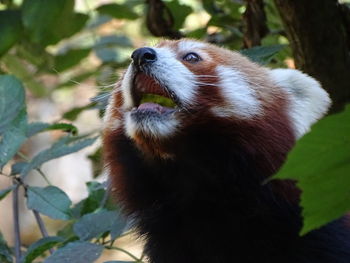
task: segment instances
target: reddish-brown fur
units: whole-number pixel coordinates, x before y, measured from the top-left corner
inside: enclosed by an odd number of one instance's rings
[[[171,137],[155,138],[141,132],[137,133],[131,138],[125,134],[122,97],[119,91],[113,94],[103,138],[104,154],[111,182],[111,190],[127,214],[135,219],[137,230],[146,237],[146,251],[151,263],[214,263],[229,262],[252,263],[262,262],[271,263],[342,263],[349,262],[349,245],[344,243],[341,235],[330,238],[329,232],[340,233],[344,232],[342,222],[337,222],[303,237],[298,235],[302,223],[298,205],[299,191],[291,181],[270,181],[264,185],[264,181],[281,167],[288,153],[295,143],[295,135],[288,112],[289,101],[285,92],[274,84],[268,77],[267,70],[253,63],[238,54],[210,45],[202,49],[210,59],[197,64],[192,64],[181,60],[183,55],[178,49],[178,41],[164,41],[157,47],[167,47],[177,52],[179,60],[195,75],[216,75],[216,65],[225,65],[237,70],[249,79],[250,87],[255,90],[262,107],[262,113],[251,118],[241,118],[237,116],[218,117],[210,110],[214,106],[226,106],[227,101],[218,85],[220,77],[199,77],[200,81],[207,83],[199,86],[198,93],[190,108],[178,115],[182,125]],[[119,121],[119,126],[115,128],[114,121]]]

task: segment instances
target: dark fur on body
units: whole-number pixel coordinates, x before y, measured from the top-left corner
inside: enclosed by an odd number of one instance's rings
[[[275,172],[282,164],[288,151],[294,143],[290,129],[285,125],[275,129],[276,133],[266,132],[258,127],[239,124],[235,127],[231,122],[216,122],[212,120],[210,125],[197,125],[176,139],[169,141],[169,146],[176,154],[177,160],[166,160],[154,158],[146,158],[135,146],[134,142],[119,132],[109,137],[109,145],[105,155],[113,155],[115,164],[110,166],[114,175],[111,179],[113,185],[118,185],[117,195],[128,213],[134,218],[139,232],[146,237],[146,252],[152,263],[215,263],[233,262],[246,263],[251,262],[282,263],[341,263],[350,262],[350,254],[349,231],[341,219],[303,237],[298,236],[302,223],[297,203],[298,193],[291,182],[273,181],[263,185],[264,179]],[[273,138],[281,143],[273,143],[269,138]],[[258,148],[249,146],[254,144],[254,140]]]

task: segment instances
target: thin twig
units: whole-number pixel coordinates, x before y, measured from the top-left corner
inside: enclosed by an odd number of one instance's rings
[[[32,210],[38,225],[41,233],[43,237],[47,237],[49,236],[47,230],[46,231],[45,225],[40,215],[37,211],[33,209],[34,210]],[[51,254],[55,251],[52,249],[53,248],[49,249],[50,254]]]
[[[48,185],[52,185],[50,181],[49,181],[47,177],[43,172],[41,169],[42,168],[35,168],[36,171],[41,175]],[[24,161],[29,162],[30,162],[30,158],[21,152],[17,152],[18,156],[20,156]]]
[[[42,168],[36,168],[36,170],[43,178],[46,182],[47,184],[51,186],[52,184],[48,179],[46,175],[45,175],[41,169]]]
[[[13,191],[13,205],[12,203],[13,209],[14,228],[15,242],[15,255],[16,263],[19,263],[21,258],[21,241],[20,232],[19,215],[19,211],[18,196],[20,184],[18,182],[14,181],[15,186],[16,185],[14,190]]]
[[[137,262],[142,263],[143,263],[143,261],[132,254],[126,250],[123,249],[118,247],[111,246],[107,246],[104,248],[109,249],[116,250],[122,252],[130,257]]]

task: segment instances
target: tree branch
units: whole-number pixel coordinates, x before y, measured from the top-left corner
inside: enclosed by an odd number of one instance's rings
[[[167,37],[171,39],[178,39],[184,36],[180,32],[173,29],[174,25],[174,18],[171,12],[161,0],[146,0],[147,5],[146,24],[148,29],[154,36],[161,37]]]
[[[36,210],[32,210],[35,217],[35,218],[40,230],[43,237],[47,237],[49,236],[44,224],[44,223],[40,215]],[[51,254],[55,251],[53,249],[49,249],[50,254]]]
[[[20,230],[19,215],[19,211],[18,196],[20,184],[16,181],[14,181],[15,187],[12,194],[13,194],[13,201],[12,205],[13,213],[14,226],[15,246],[15,255],[16,263],[19,263],[21,259],[21,243]]]
[[[256,46],[261,45],[261,39],[269,32],[268,28],[266,24],[266,16],[264,8],[264,0],[245,0],[246,4],[246,10],[243,16],[244,30],[244,37],[243,39],[245,48],[250,48]]]
[[[340,7],[338,0],[325,0],[321,1],[317,0],[274,0],[283,22],[285,26],[286,32],[292,48],[296,66],[303,71],[314,77],[321,82],[322,86],[330,93],[333,102],[332,111],[338,111],[342,109],[346,103],[350,101],[350,76],[349,72],[350,66],[350,57],[346,30]]]

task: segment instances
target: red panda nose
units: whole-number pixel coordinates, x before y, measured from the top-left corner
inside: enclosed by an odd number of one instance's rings
[[[138,67],[143,65],[149,63],[155,62],[157,59],[156,53],[154,49],[146,47],[141,48],[137,49],[132,53],[131,57],[135,65],[136,66]]]

